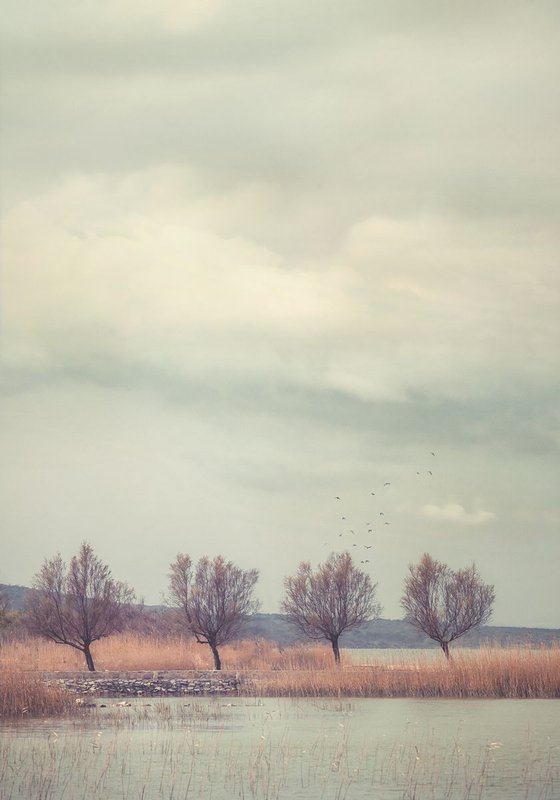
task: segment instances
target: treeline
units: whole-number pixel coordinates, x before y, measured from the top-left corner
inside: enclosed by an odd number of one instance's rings
[[[90,544],[83,541],[78,553],[66,564],[60,554],[45,560],[33,579],[32,591],[27,595],[24,616],[25,625],[30,632],[75,649],[83,654],[88,670],[96,670],[91,647],[93,643],[124,629],[147,624],[149,617],[135,606],[135,591],[124,582],[114,579],[109,568],[94,552]],[[169,617],[171,625],[182,626],[198,643],[210,647],[216,670],[221,670],[220,647],[240,637],[243,627],[260,606],[255,591],[259,575],[257,569],[243,570],[220,555],[212,559],[205,556],[195,564],[188,554],[179,553],[170,565],[168,596],[175,615]],[[336,666],[340,665],[340,637],[379,617],[381,608],[376,596],[377,586],[368,574],[357,566],[348,552],[332,554],[314,569],[308,561],[301,562],[296,572],[284,579],[285,594],[280,606],[288,622],[308,639],[329,641]],[[439,644],[448,660],[450,643],[487,621],[491,615],[495,589],[482,581],[474,565],[455,571],[425,553],[417,565],[410,565],[404,584],[401,602],[407,623]],[[0,595],[0,627],[12,622],[5,596]]]
[[[354,630],[348,632],[343,635],[344,648],[381,649],[387,648],[402,649],[415,649],[438,648],[438,644],[404,620],[380,618],[367,621]],[[547,646],[560,643],[560,629],[483,625],[464,635],[461,646],[475,648],[490,645],[502,647],[525,646]],[[158,639],[173,639],[184,634],[184,627],[175,610],[161,605],[138,605],[133,606],[132,613],[124,630],[128,632]],[[242,638],[250,640],[263,640],[287,647],[306,642],[306,638],[293,627],[285,614],[258,612],[247,617],[242,632]],[[13,624],[0,630],[0,637],[5,639],[25,638],[29,633],[25,625],[23,612],[26,598],[32,589],[18,585],[0,584],[0,594],[4,595],[11,610]]]

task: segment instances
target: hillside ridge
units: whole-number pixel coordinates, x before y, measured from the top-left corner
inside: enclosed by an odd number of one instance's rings
[[[346,632],[341,638],[341,646],[348,648],[438,648],[437,644],[404,620],[394,620],[381,618],[363,624],[356,629]],[[508,645],[531,645],[536,646],[560,643],[560,629],[487,625],[471,631],[460,639],[461,646],[477,647],[485,644]],[[278,613],[256,613],[248,618],[243,631],[243,638],[262,639],[276,642],[282,646],[288,646],[303,641],[307,641],[294,625],[289,622],[286,616]],[[16,585],[0,584],[0,590],[4,591],[13,610],[20,611],[24,609],[26,595],[32,590],[27,587]],[[153,620],[170,611],[164,606],[144,606],[145,613]]]

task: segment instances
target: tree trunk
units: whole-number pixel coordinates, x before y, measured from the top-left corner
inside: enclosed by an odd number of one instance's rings
[[[211,643],[209,643],[213,656],[214,660],[214,666],[216,670],[221,670],[221,662],[217,646],[216,646]]]
[[[95,667],[92,655],[91,656],[90,645],[85,643],[83,651],[86,661],[87,667],[89,671],[95,671]]]
[[[331,644],[334,656],[335,664],[338,668],[340,665],[340,652],[338,642],[338,637],[331,638]]]
[[[442,649],[445,655],[447,660],[450,660],[449,643],[445,641],[442,642],[440,642],[441,646]]]

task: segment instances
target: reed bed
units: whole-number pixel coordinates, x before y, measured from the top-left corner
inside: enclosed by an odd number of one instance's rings
[[[373,664],[361,667],[353,666],[321,671],[294,670],[278,673],[262,672],[252,676],[256,693],[261,695],[302,697],[307,696],[484,698],[560,698],[560,647],[533,649],[521,648],[503,649],[457,650],[451,662],[419,659],[416,663],[390,664]]]
[[[133,671],[138,670],[213,670],[213,660],[209,647],[183,637],[148,637],[135,633],[122,633],[94,643],[92,652],[97,670]],[[260,640],[242,640],[220,648],[223,670],[320,670],[332,668],[333,659],[330,647],[314,644],[282,648],[271,642]],[[85,671],[85,662],[82,654],[70,647],[55,644],[51,641],[32,637],[7,642],[0,651],[0,667],[17,668],[36,671]]]
[[[1,669],[0,674],[0,718],[44,717],[48,717],[75,712],[78,710],[75,700],[69,693],[60,688],[47,686],[40,675],[11,669]]]
[[[504,648],[456,649],[450,662],[443,657],[421,657],[412,662],[404,653],[401,663],[372,662],[366,666],[353,665],[348,654],[339,668],[334,668],[330,647],[317,645],[296,646],[283,648],[266,641],[241,641],[221,649],[223,670],[238,672],[243,681],[243,690],[255,695],[282,696],[420,697],[491,698],[560,698],[560,646],[534,648],[524,647]],[[172,670],[213,670],[210,649],[187,639],[148,637],[126,633],[95,643],[94,657],[99,671]],[[30,639],[8,643],[0,651],[0,666],[6,674],[21,674],[22,664],[25,672],[58,671],[84,671],[84,663],[80,653],[44,640]]]

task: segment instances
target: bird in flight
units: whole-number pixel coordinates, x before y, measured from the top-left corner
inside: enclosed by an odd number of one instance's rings
[[[381,511],[380,510],[379,515],[384,515],[384,513],[385,512]]]
[[[435,457],[436,453],[435,455],[435,452],[431,451],[431,455]]]
[[[385,481],[384,486],[388,486],[392,484],[390,482],[386,482]]]
[[[367,546],[368,545],[364,546],[366,550],[367,549],[371,549],[372,546],[371,545]]]
[[[340,496],[335,496],[335,499],[340,500],[341,500]]]
[[[428,473],[431,477],[433,474],[431,470],[428,470]]]

